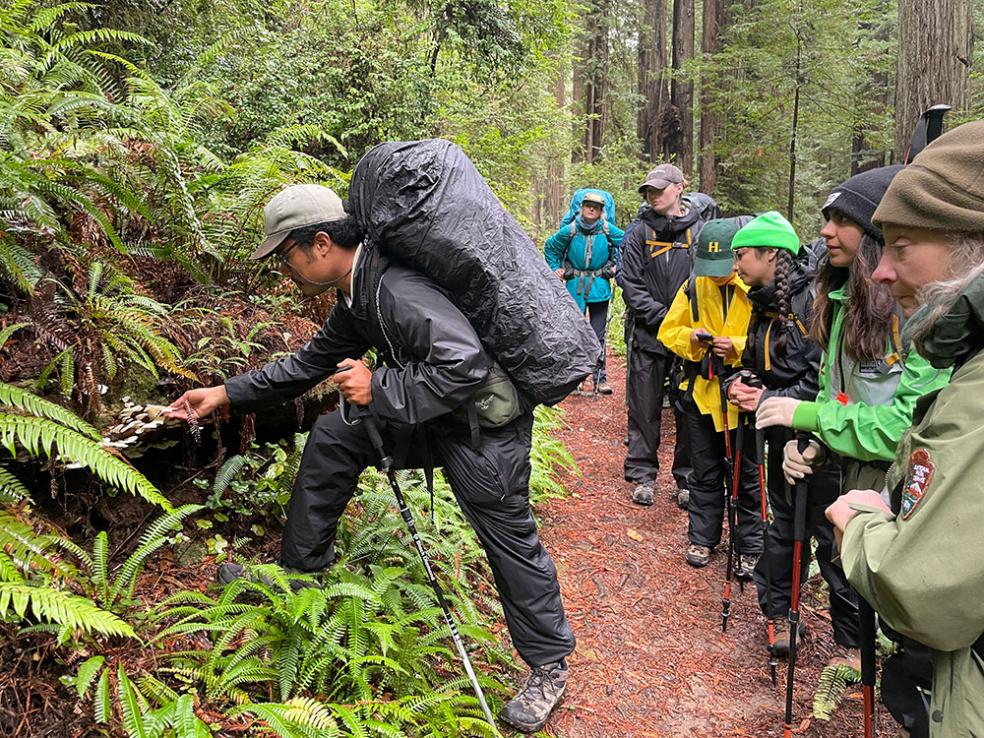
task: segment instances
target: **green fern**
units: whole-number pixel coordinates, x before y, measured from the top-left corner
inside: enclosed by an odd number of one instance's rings
[[[849,683],[858,683],[861,678],[860,672],[844,664],[835,666],[826,666],[822,669],[819,679],[818,686],[814,694],[813,703],[813,717],[818,720],[829,721],[833,713],[840,705]]]
[[[22,619],[27,617],[29,610],[33,617],[83,630],[88,633],[95,633],[128,637],[136,637],[130,626],[115,615],[99,608],[90,599],[42,586],[36,586],[26,583],[0,582],[0,616],[15,615]]]
[[[109,453],[97,442],[75,429],[44,417],[16,415],[0,412],[0,443],[15,457],[18,444],[34,457],[44,456],[57,459],[62,462],[79,464],[89,469],[101,479],[116,488],[141,496],[146,500],[169,510],[172,506],[143,475],[123,460]],[[8,386],[0,384],[0,391]]]

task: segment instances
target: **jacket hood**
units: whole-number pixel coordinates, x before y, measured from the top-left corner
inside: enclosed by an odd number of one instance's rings
[[[946,368],[961,364],[984,348],[984,274],[977,277],[968,285],[945,315],[935,322],[926,336],[916,341],[918,351],[936,368]],[[933,306],[924,304],[909,320],[909,325],[918,326]]]

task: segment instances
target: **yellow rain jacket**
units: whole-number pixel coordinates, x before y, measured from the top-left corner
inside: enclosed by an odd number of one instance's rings
[[[696,329],[702,329],[716,337],[726,336],[731,339],[737,356],[724,360],[728,367],[740,367],[742,353],[745,347],[752,306],[747,296],[749,287],[734,273],[725,285],[717,285],[711,278],[698,276],[687,281],[678,291],[660,327],[657,337],[670,351],[690,362],[701,362],[708,350],[704,345],[691,343],[691,332]],[[720,432],[724,430],[719,379],[708,380],[697,375],[692,388],[693,399],[701,414],[712,416],[716,430]],[[687,288],[692,283],[696,292],[698,320],[694,320]],[[738,409],[729,403],[728,412],[729,429],[737,427]],[[689,380],[685,380],[679,388],[686,391]]]

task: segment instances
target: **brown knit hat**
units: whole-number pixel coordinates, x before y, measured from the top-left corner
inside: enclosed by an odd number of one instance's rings
[[[871,219],[881,229],[887,224],[958,233],[984,233],[984,121],[974,121],[955,128],[934,141],[915,157],[912,163],[895,176]]]

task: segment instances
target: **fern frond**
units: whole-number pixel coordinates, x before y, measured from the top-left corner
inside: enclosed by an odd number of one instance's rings
[[[13,504],[30,497],[30,492],[25,485],[4,467],[0,467],[0,504]]]
[[[54,421],[96,441],[101,440],[101,433],[69,410],[18,387],[0,381],[0,405]]]
[[[861,676],[859,672],[849,666],[843,664],[835,666],[826,666],[822,669],[813,701],[813,717],[819,720],[829,721],[834,711],[840,706],[848,684],[860,681]]]
[[[105,661],[104,656],[94,656],[82,663],[76,675],[74,685],[76,689],[78,696],[83,699],[87,696],[88,692]]]
[[[115,615],[98,607],[89,599],[46,587],[38,587],[27,584],[0,582],[0,616],[11,612],[24,619],[29,608],[33,615],[39,619],[62,624],[89,632],[130,637],[136,637],[130,626]]]
[[[44,418],[19,416],[0,413],[0,441],[12,454],[16,454],[17,442],[35,457],[43,453],[50,458],[57,451],[59,461],[82,464],[105,481],[115,487],[137,495],[168,510],[172,509],[171,505],[141,473],[124,461],[109,453],[98,443],[69,428]]]

